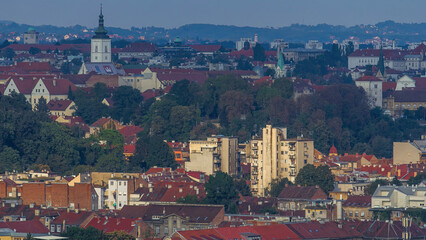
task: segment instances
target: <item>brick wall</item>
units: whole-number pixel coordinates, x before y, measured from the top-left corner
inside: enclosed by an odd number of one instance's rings
[[[82,209],[93,210],[91,209],[91,205],[92,199],[91,201],[92,195],[92,185],[87,183],[76,183],[74,186],[69,188],[69,201],[70,203],[74,203],[74,208],[78,209]]]
[[[69,203],[68,184],[52,184],[46,186],[46,205],[49,207],[54,207],[65,208],[69,206]]]
[[[46,203],[46,188],[45,183],[24,183],[22,189],[22,196],[21,196],[24,205],[29,205],[30,203],[34,203],[37,205],[45,205]]]

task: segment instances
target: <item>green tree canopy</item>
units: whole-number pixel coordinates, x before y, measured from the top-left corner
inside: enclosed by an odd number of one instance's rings
[[[224,205],[226,211],[230,211],[232,203],[234,203],[238,196],[236,187],[235,186],[233,178],[227,174],[222,172],[218,172],[214,175],[210,175],[207,183],[205,183],[205,189],[207,194],[205,200],[206,203]]]
[[[299,184],[305,186],[315,186],[317,185],[327,194],[334,189],[334,177],[331,172],[330,168],[326,165],[322,165],[317,167],[311,164],[308,164],[301,169],[297,175],[295,181],[296,184]]]
[[[278,197],[279,195],[285,187],[287,185],[293,185],[293,183],[287,178],[283,178],[281,179],[273,179],[269,186],[265,189],[265,194],[272,197]]]

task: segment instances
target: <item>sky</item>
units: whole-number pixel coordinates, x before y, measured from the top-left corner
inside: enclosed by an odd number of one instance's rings
[[[351,26],[361,24],[374,24],[381,21],[392,20],[397,22],[412,23],[426,22],[424,11],[426,4],[426,0],[260,0],[140,0],[13,0],[0,0],[0,20],[8,20],[23,24],[38,25],[72,26],[77,24],[90,27],[96,26],[101,1],[103,5],[106,26],[120,27],[124,28],[154,26],[172,28],[193,23],[203,23],[227,25],[263,27],[277,27],[288,26],[295,23],[313,25],[325,23],[335,25]]]

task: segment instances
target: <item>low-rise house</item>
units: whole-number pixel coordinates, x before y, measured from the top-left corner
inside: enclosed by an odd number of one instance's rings
[[[147,237],[145,236],[150,236],[150,233],[153,233],[153,230],[145,223],[139,219],[126,218],[106,217],[94,217],[89,221],[82,224],[79,226],[84,228],[93,227],[105,233],[112,233],[118,231],[122,231],[138,239],[142,239]]]
[[[76,106],[75,104],[72,100],[66,99],[64,100],[52,100],[48,102],[47,106],[49,110],[51,115],[66,117],[64,116],[71,117],[76,110]]]
[[[305,210],[305,207],[310,206],[325,206],[331,202],[328,199],[327,194],[320,188],[317,186],[286,186],[278,196],[279,208],[281,210]]]
[[[67,231],[68,228],[73,227],[80,227],[80,225],[85,225],[86,222],[90,222],[91,219],[96,216],[96,214],[92,212],[83,211],[79,212],[80,211],[73,212],[67,211],[69,212],[64,212],[59,216],[52,221],[49,228],[50,229],[50,233],[54,235],[59,235],[63,232]]]
[[[190,231],[178,231],[172,235],[172,239],[190,240],[197,239],[215,240],[218,239],[230,239],[253,240],[267,240],[284,239],[288,239],[297,240],[302,239],[299,235],[292,230],[286,225],[280,224],[273,224],[275,225],[263,226],[253,226],[231,227],[227,227],[211,229],[196,230]]]
[[[373,213],[369,210],[371,207],[371,196],[349,196],[347,200],[342,203],[343,213],[344,218],[348,220],[360,220],[364,221],[367,220],[371,220],[373,216]]]
[[[31,233],[32,237],[48,236],[49,231],[40,221],[36,220],[31,220],[33,221],[24,221],[4,222],[0,222],[0,225],[1,239],[20,240],[26,239],[28,233]]]
[[[416,186],[378,186],[372,197],[372,205],[373,209],[386,208],[424,208],[426,203],[426,187]]]
[[[204,229],[218,227],[224,218],[224,206],[220,205],[208,205],[186,204],[151,204],[147,206],[124,206],[120,212],[118,217],[133,218],[140,218],[153,229],[156,237],[161,237],[168,236],[177,231],[191,230],[196,229]]]

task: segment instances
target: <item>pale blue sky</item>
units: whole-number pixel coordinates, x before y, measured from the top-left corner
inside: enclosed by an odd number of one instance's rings
[[[244,26],[264,27],[269,26],[276,27],[287,26],[294,23],[308,24],[313,25],[323,23],[338,25],[374,24],[381,21],[392,20],[399,22],[426,22],[424,11],[426,4],[426,0],[290,0],[196,0],[103,0],[105,20],[106,26],[124,27],[128,28],[132,26],[141,27],[145,26],[176,27],[191,23],[205,23]],[[36,25],[48,24],[60,26],[81,25],[92,27],[96,26],[100,0],[0,0],[1,5],[0,12],[0,20],[9,20],[21,23]]]

